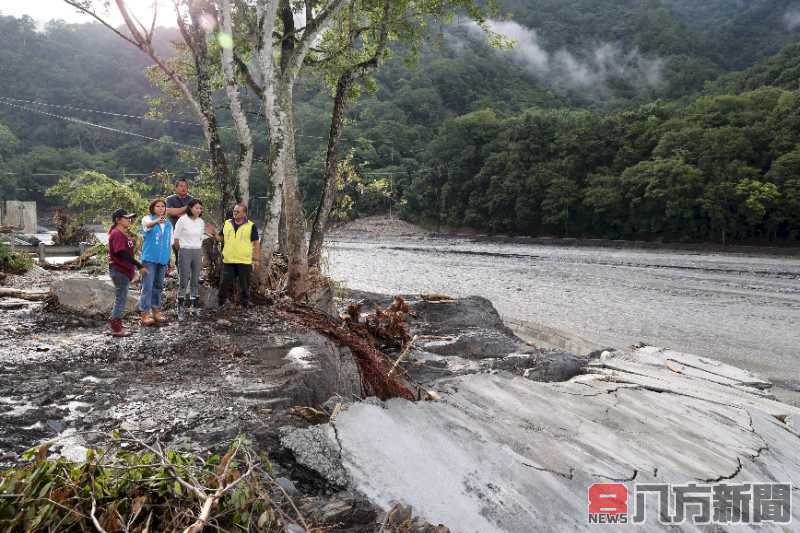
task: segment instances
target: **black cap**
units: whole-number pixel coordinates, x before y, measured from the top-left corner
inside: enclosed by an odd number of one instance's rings
[[[129,213],[125,210],[120,208],[115,211],[112,215],[112,222],[116,223],[116,221],[120,218],[127,218],[131,219],[135,217],[137,215],[130,213]]]

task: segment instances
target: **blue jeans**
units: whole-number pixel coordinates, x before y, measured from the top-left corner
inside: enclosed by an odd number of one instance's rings
[[[121,319],[124,315],[130,281],[126,274],[124,274],[112,268],[109,269],[109,274],[115,287],[115,303],[111,315],[111,319]]]
[[[160,309],[162,293],[164,286],[164,279],[168,265],[150,262],[144,262],[143,264],[148,271],[142,276],[141,283],[141,294],[139,302],[139,308],[140,312],[146,312],[152,309]]]

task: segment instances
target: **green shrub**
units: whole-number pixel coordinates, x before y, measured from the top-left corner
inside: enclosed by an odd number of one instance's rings
[[[13,274],[20,274],[29,270],[34,264],[33,259],[29,254],[18,252],[13,252],[8,244],[0,241],[0,271]]]
[[[58,183],[47,190],[47,196],[58,199],[66,204],[68,208],[80,213],[78,223],[91,223],[98,222],[110,225],[110,214],[118,207],[142,217],[147,211],[148,202],[144,196],[143,186],[132,181],[117,181],[97,171],[85,171],[73,176],[66,176],[60,179]]]

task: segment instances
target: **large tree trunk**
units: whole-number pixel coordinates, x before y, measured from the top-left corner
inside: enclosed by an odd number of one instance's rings
[[[274,103],[275,99],[276,87],[272,85],[265,87],[264,94],[265,102],[269,100],[274,102],[264,107],[271,110],[271,115],[268,120],[271,146],[269,179],[271,197],[267,207],[262,234],[262,244],[261,248],[262,256],[262,267],[259,280],[262,286],[266,283],[271,265],[272,257],[280,235],[280,220],[284,202],[285,155],[284,130],[285,119],[282,110]]]
[[[229,99],[230,109],[239,139],[239,145],[238,190],[238,196],[236,200],[247,205],[249,201],[249,181],[252,165],[254,148],[250,129],[242,109],[237,83],[234,70],[233,35],[230,0],[222,0],[222,31],[231,38],[231,47],[222,46],[222,64],[225,81],[226,92]]]
[[[281,211],[279,222],[278,253],[288,257],[288,237],[286,219],[286,212],[284,208]]]
[[[347,93],[353,80],[352,74],[349,70],[338,79],[327,145],[323,191],[316,212],[309,243],[308,261],[310,267],[319,267],[323,242],[330,213],[335,201],[336,196],[338,172],[338,142],[341,136],[346,106]]]
[[[272,38],[277,16],[278,0],[260,0],[256,3],[257,15],[261,31],[257,55],[263,81],[262,100],[270,138],[270,157],[269,180],[271,198],[267,206],[262,234],[261,253],[262,253],[261,268],[259,275],[259,287],[267,288],[273,253],[279,234],[279,220],[283,205],[283,160],[282,153],[284,149],[282,142],[284,136],[282,111],[276,104],[276,73],[277,68],[273,51]]]
[[[224,220],[226,211],[232,206],[235,200],[235,187],[232,187],[230,173],[225,152],[220,136],[212,98],[210,66],[210,61],[206,39],[206,33],[202,25],[203,12],[198,3],[189,3],[189,15],[192,21],[191,29],[181,28],[184,38],[192,49],[195,65],[197,89],[196,99],[202,114],[205,119],[203,124],[210,157],[210,165],[216,182],[220,191],[220,215]]]
[[[286,218],[288,265],[288,292],[293,299],[298,300],[306,294],[306,279],[308,268],[308,259],[305,235],[305,218],[301,195],[298,183],[295,147],[294,124],[294,111],[292,103],[293,89],[292,83],[282,85],[279,100],[284,107],[284,113],[288,120],[283,143],[285,147],[284,153],[284,210]]]
[[[270,179],[273,186],[273,196],[265,225],[264,237],[268,241],[262,244],[262,252],[265,256],[262,279],[266,280],[278,230],[281,208],[286,210],[289,275],[288,289],[291,296],[296,299],[302,298],[306,291],[306,279],[308,268],[308,258],[305,237],[305,221],[297,179],[297,170],[295,154],[294,123],[292,95],[294,83],[299,75],[305,59],[312,46],[342,7],[349,4],[353,0],[333,0],[312,19],[308,20],[300,38],[296,39],[293,15],[290,0],[259,0],[256,4],[259,23],[259,58],[264,86],[264,105],[269,126],[272,158]],[[281,21],[283,38],[274,43],[273,38],[277,18]],[[306,13],[314,15],[313,8]]]

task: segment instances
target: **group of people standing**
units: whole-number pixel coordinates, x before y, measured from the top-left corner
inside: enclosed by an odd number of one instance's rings
[[[137,306],[143,327],[167,322],[161,311],[165,277],[171,272],[173,252],[176,258],[179,282],[176,309],[178,319],[182,319],[187,311],[194,314],[199,314],[199,283],[203,257],[202,244],[207,236],[222,242],[223,271],[218,301],[221,308],[227,305],[234,285],[238,279],[240,305],[248,307],[250,276],[253,268],[259,269],[260,241],[256,225],[247,218],[247,206],[240,204],[235,206],[231,218],[227,219],[218,233],[213,225],[203,220],[203,203],[188,193],[188,181],[180,178],[175,184],[175,193],[165,199],[157,198],[150,202],[147,215],[142,218],[143,241],[140,259],[136,259],[136,244],[130,228],[136,215],[119,208],[112,215],[113,224],[109,231],[109,272],[116,291],[115,303],[110,320],[112,335],[120,337],[131,335],[122,325],[129,288],[138,269],[141,277],[141,294]]]

